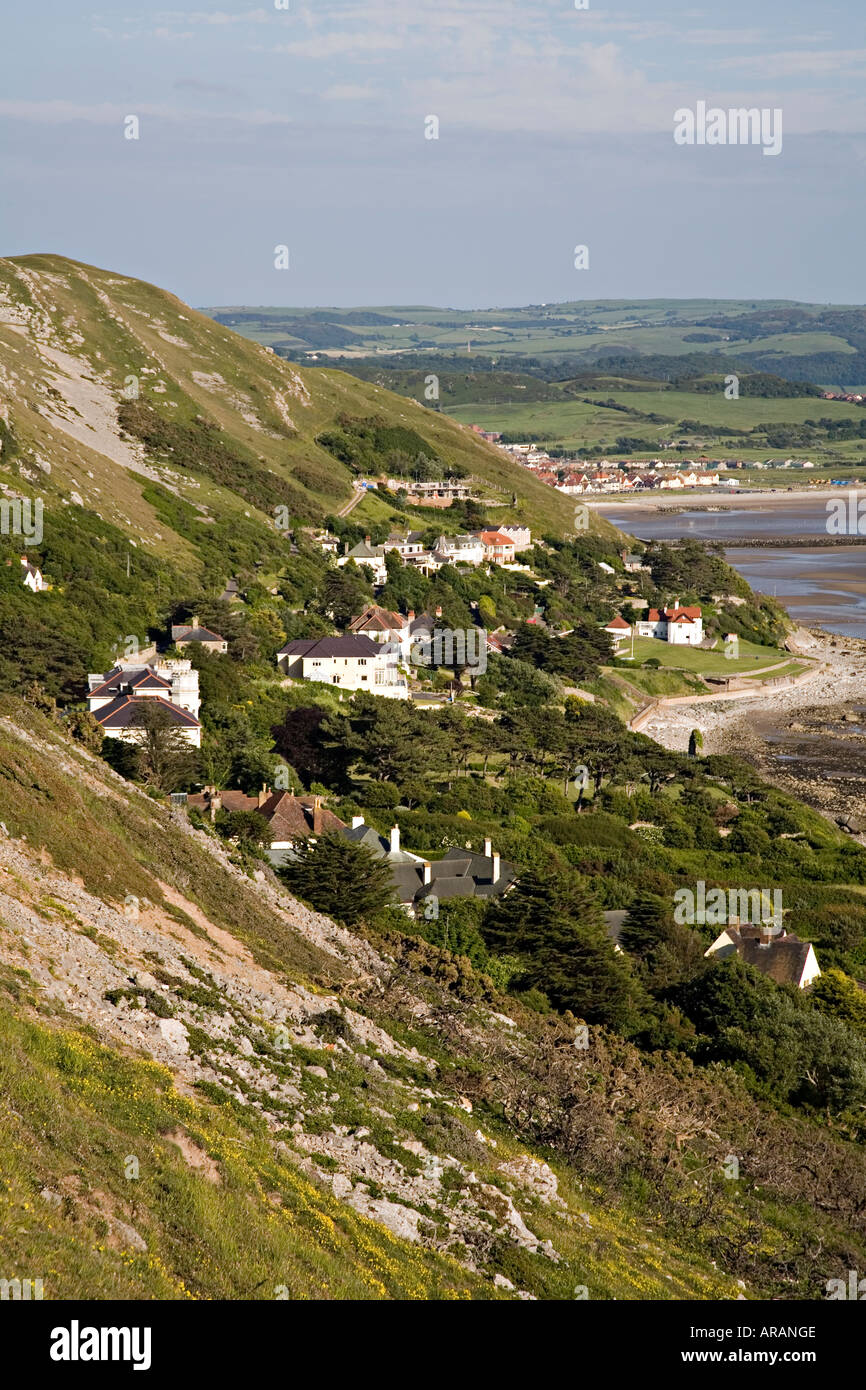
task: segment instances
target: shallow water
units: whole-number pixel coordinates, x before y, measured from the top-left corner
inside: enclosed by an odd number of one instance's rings
[[[773,547],[765,549],[737,546],[736,540],[785,535],[826,535],[826,498],[725,508],[715,512],[696,511],[671,514],[637,505],[603,508],[604,515],[618,526],[646,540],[695,538],[719,541],[725,545],[726,558],[756,591],[777,597],[798,623],[853,637],[866,639],[866,545],[802,548]]]

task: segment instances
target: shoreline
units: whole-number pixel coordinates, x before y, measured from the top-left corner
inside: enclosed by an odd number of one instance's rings
[[[793,490],[777,488],[751,488],[736,492],[719,492],[699,490],[686,494],[681,491],[663,496],[656,493],[640,494],[616,493],[603,495],[596,500],[584,499],[588,507],[601,511],[605,509],[619,510],[623,506],[680,513],[684,511],[708,511],[764,502],[793,503],[847,494],[848,487],[840,488],[827,484]]]
[[[862,818],[866,813],[866,741],[851,746],[850,713],[844,708],[853,704],[866,705],[866,639],[848,638],[818,629],[799,628],[791,639],[801,655],[819,660],[815,670],[791,686],[765,689],[737,700],[701,701],[669,706],[658,704],[640,731],[671,751],[686,752],[692,729],[700,729],[704,739],[703,755],[735,753],[753,763],[767,781],[803,800],[832,819],[850,815]],[[778,766],[771,755],[774,749],[808,731],[800,721],[815,721],[818,714],[829,763],[840,754],[860,754],[848,777],[834,774],[832,780],[818,770],[810,775]]]

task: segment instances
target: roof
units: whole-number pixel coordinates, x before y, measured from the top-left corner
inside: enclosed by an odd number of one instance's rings
[[[739,957],[778,984],[799,985],[812,947],[811,943],[801,940],[794,933],[773,937],[766,945],[760,941],[760,928],[744,926],[740,928],[729,926],[725,930],[735,946]]]
[[[263,805],[257,808],[269,823],[273,839],[279,841],[342,830],[346,825],[333,812],[319,804],[316,797],[297,797],[290,791],[283,790],[273,793]]]
[[[347,552],[348,556],[352,558],[384,558],[384,547],[380,546],[372,546],[363,541],[358,543]]]
[[[484,545],[514,545],[513,538],[498,531],[483,531],[478,533],[478,537]]]
[[[348,625],[352,633],[358,633],[367,630],[385,631],[405,628],[407,624],[407,619],[397,612],[374,605],[368,607]]]
[[[411,531],[403,535],[395,534],[389,535],[384,544],[387,548],[394,548],[400,545],[413,544],[418,544],[422,543],[424,533],[421,531]]]
[[[630,626],[620,615],[616,615],[607,625],[607,629],[613,629],[625,631],[630,631]]]
[[[172,639],[176,640],[196,642],[221,642],[225,640],[220,634],[203,627],[189,627],[182,625],[172,625]]]
[[[658,622],[664,619],[670,621],[693,621],[701,618],[702,612],[701,607],[687,607],[669,608],[665,607],[660,613],[658,609],[652,608],[648,610],[647,621]]]
[[[278,656],[293,656],[305,658],[326,658],[341,657],[350,658],[375,657],[381,655],[381,646],[367,636],[352,635],[306,640],[295,640],[288,643],[279,651]]]
[[[104,728],[125,728],[134,727],[138,721],[138,712],[144,706],[157,705],[167,710],[171,716],[173,723],[179,726],[199,728],[200,722],[187,711],[167,701],[160,696],[154,697],[134,697],[127,695],[119,695],[105,706],[93,711],[94,719]]]
[[[171,691],[171,682],[166,680],[147,666],[138,668],[128,668],[116,667],[105,675],[101,684],[88,691],[88,698],[103,694],[119,693],[121,686],[131,686],[133,691],[166,689]]]
[[[476,896],[490,896],[493,889],[500,893],[518,878],[517,871],[514,865],[504,859],[500,859],[500,868],[499,877],[493,885],[491,860],[488,856],[471,851],[452,848],[439,861],[435,861],[433,867],[435,880],[437,865],[448,865],[450,874],[471,875],[476,881]]]

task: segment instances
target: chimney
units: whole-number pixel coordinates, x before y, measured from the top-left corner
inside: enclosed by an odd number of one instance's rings
[[[395,854],[400,852],[400,831],[399,826],[395,824],[390,831],[390,853]]]
[[[429,861],[423,861],[423,881],[424,885],[429,885],[432,881],[432,867]]]
[[[321,798],[317,795],[314,800],[312,817],[313,827],[313,831],[316,835],[322,832],[323,824],[323,818],[321,806]]]
[[[263,784],[261,789],[258,794],[257,799],[257,804],[260,809],[268,799],[270,794],[267,784]]]
[[[766,948],[770,947],[773,937],[773,925],[771,921],[766,920],[762,920],[759,925],[759,946]]]
[[[490,856],[492,865],[491,880],[494,884],[500,879],[500,853],[493,850]]]
[[[368,535],[365,535],[365,542],[368,547],[371,545],[371,537],[368,533]]]
[[[210,799],[210,807],[211,819],[214,820],[217,812],[222,808],[222,801],[220,793],[214,788]]]
[[[435,611],[435,615],[438,619],[442,617],[442,609],[441,605],[437,605]]]
[[[410,622],[414,620],[415,616],[415,609],[409,609],[407,614],[407,618]]]
[[[484,855],[489,858],[492,853],[492,841],[490,837],[485,837],[484,842]]]
[[[356,815],[352,817],[351,828],[354,829],[364,825],[365,823],[364,815]]]
[[[194,614],[191,618],[190,623],[191,628],[199,628],[199,618],[198,614]]]

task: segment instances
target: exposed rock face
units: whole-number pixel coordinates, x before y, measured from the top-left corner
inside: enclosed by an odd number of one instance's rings
[[[500,1165],[500,1171],[510,1178],[519,1186],[547,1204],[558,1202],[563,1205],[558,1197],[558,1180],[548,1164],[530,1156],[526,1155],[511,1160]]]
[[[20,840],[0,835],[0,961],[26,968],[36,990],[116,1046],[147,1052],[172,1072],[177,1090],[193,1096],[200,1082],[216,1086],[263,1117],[282,1153],[362,1216],[386,1226],[396,1237],[445,1251],[473,1270],[482,1270],[496,1240],[556,1261],[556,1251],[531,1230],[531,1214],[520,1210],[506,1187],[513,1182],[530,1203],[555,1200],[557,1180],[548,1167],[526,1156],[505,1165],[500,1185],[493,1141],[474,1131],[469,1097],[438,1084],[438,1063],[402,1043],[339,996],[287,983],[260,965],[241,942],[208,920],[194,900],[163,884],[166,900],[181,918],[142,898],[131,911],[101,901]],[[248,884],[243,888],[260,896],[282,919],[342,964],[363,990],[380,988],[392,967],[369,946],[279,891],[272,880]],[[99,1211],[114,1248],[143,1253],[147,1247],[126,1212],[113,1211],[76,1179],[74,1186],[43,1189],[46,1206],[71,1201]],[[214,1184],[222,1181],[218,1163],[181,1130],[168,1134],[192,1169]],[[232,873],[221,846],[189,828]],[[98,763],[92,774],[93,790],[112,795]],[[347,1124],[342,1116],[361,1104],[366,1123]],[[490,1025],[514,1035],[514,1022],[502,1016]],[[426,1009],[423,999],[407,1000],[408,1010]]]

